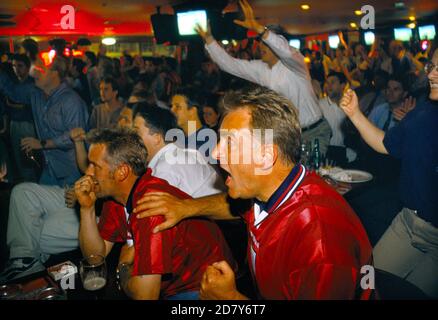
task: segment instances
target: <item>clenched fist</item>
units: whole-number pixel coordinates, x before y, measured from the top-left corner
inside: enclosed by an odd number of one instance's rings
[[[86,134],[83,128],[79,127],[77,128],[75,128],[70,131],[70,138],[75,142],[80,142],[85,140],[85,136]]]
[[[359,106],[358,98],[355,92],[351,89],[349,89],[344,95],[341,100],[340,105],[340,106],[349,118],[351,118],[361,113]]]
[[[95,191],[95,186],[96,184],[92,177],[86,175],[81,178],[75,183],[75,194],[78,201],[82,209],[89,209],[93,207],[97,199]]]

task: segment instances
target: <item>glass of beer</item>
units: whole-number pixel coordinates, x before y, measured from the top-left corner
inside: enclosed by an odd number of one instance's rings
[[[102,255],[91,255],[86,257],[81,261],[80,266],[80,274],[82,282],[84,289],[91,291],[96,291],[102,289],[106,285],[107,279],[107,269],[105,259]]]

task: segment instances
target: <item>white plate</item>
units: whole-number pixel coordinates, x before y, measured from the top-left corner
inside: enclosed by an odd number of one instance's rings
[[[360,183],[367,182],[373,179],[373,175],[369,173],[364,171],[358,170],[342,170],[342,171],[335,173],[329,175],[334,179],[334,180],[342,182],[355,183]]]

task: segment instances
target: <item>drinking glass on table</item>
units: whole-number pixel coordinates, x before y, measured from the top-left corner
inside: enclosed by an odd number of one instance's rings
[[[80,276],[85,290],[94,291],[102,289],[106,285],[107,277],[107,269],[105,259],[102,255],[90,255],[82,260],[80,264]]]

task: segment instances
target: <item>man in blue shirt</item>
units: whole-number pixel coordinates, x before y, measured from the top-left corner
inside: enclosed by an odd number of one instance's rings
[[[42,150],[45,160],[43,171],[40,180],[40,184],[32,183],[23,183],[14,187],[11,195],[7,237],[7,243],[9,247],[10,257],[5,269],[0,275],[0,283],[29,274],[43,270],[43,264],[51,254],[72,250],[78,247],[79,222],[75,210],[66,206],[64,195],[64,187],[72,184],[81,176],[76,162],[74,146],[70,138],[70,129],[81,127],[85,130],[88,119],[87,108],[84,102],[73,89],[63,82],[67,72],[67,61],[62,57],[56,57],[51,65],[41,68],[36,67],[35,84],[28,83],[14,84],[7,75],[0,73],[0,91],[17,102],[31,105],[38,138],[30,137],[22,139],[21,144],[22,149],[27,153],[37,150]]]
[[[400,197],[404,205],[402,211],[396,216],[391,225],[376,245],[373,252],[375,267],[397,275],[416,285],[428,295],[434,298],[438,298],[438,102],[438,50],[436,50],[431,61],[426,66],[425,70],[428,75],[431,90],[430,99],[406,115],[399,125],[391,129],[386,133],[372,124],[362,113],[359,108],[356,94],[352,91],[347,92],[341,102],[341,106],[358,130],[365,141],[376,151],[385,154],[389,154],[401,160],[400,188]]]
[[[28,137],[36,138],[36,135],[32,113],[31,106],[26,104],[15,103],[12,99],[6,98],[6,105],[10,121],[10,136],[14,159],[18,169],[18,178],[21,181],[37,182],[37,175],[36,164],[29,159],[20,148],[21,139]],[[31,64],[30,58],[23,54],[18,54],[13,57],[12,64],[16,76],[20,84],[34,84],[34,79],[29,75]]]
[[[407,85],[401,78],[392,77],[388,82],[387,87],[385,91],[386,101],[372,109],[368,117],[369,120],[377,127],[386,132],[393,127],[398,123],[397,119],[393,115],[393,111],[403,106],[403,103],[407,97],[408,93]]]
[[[70,138],[69,133],[71,129],[79,127],[86,129],[86,124],[88,120],[87,108],[84,102],[67,84],[62,82],[67,73],[67,63],[63,57],[56,57],[52,64],[46,68],[41,68],[35,75],[35,85],[31,83],[14,84],[5,73],[0,73],[0,91],[18,103],[31,104],[38,138],[29,137],[22,141],[22,148],[26,153],[35,150],[42,150],[45,158],[45,163],[40,181],[41,184],[64,186],[71,185],[81,176],[75,161],[74,145]]]

